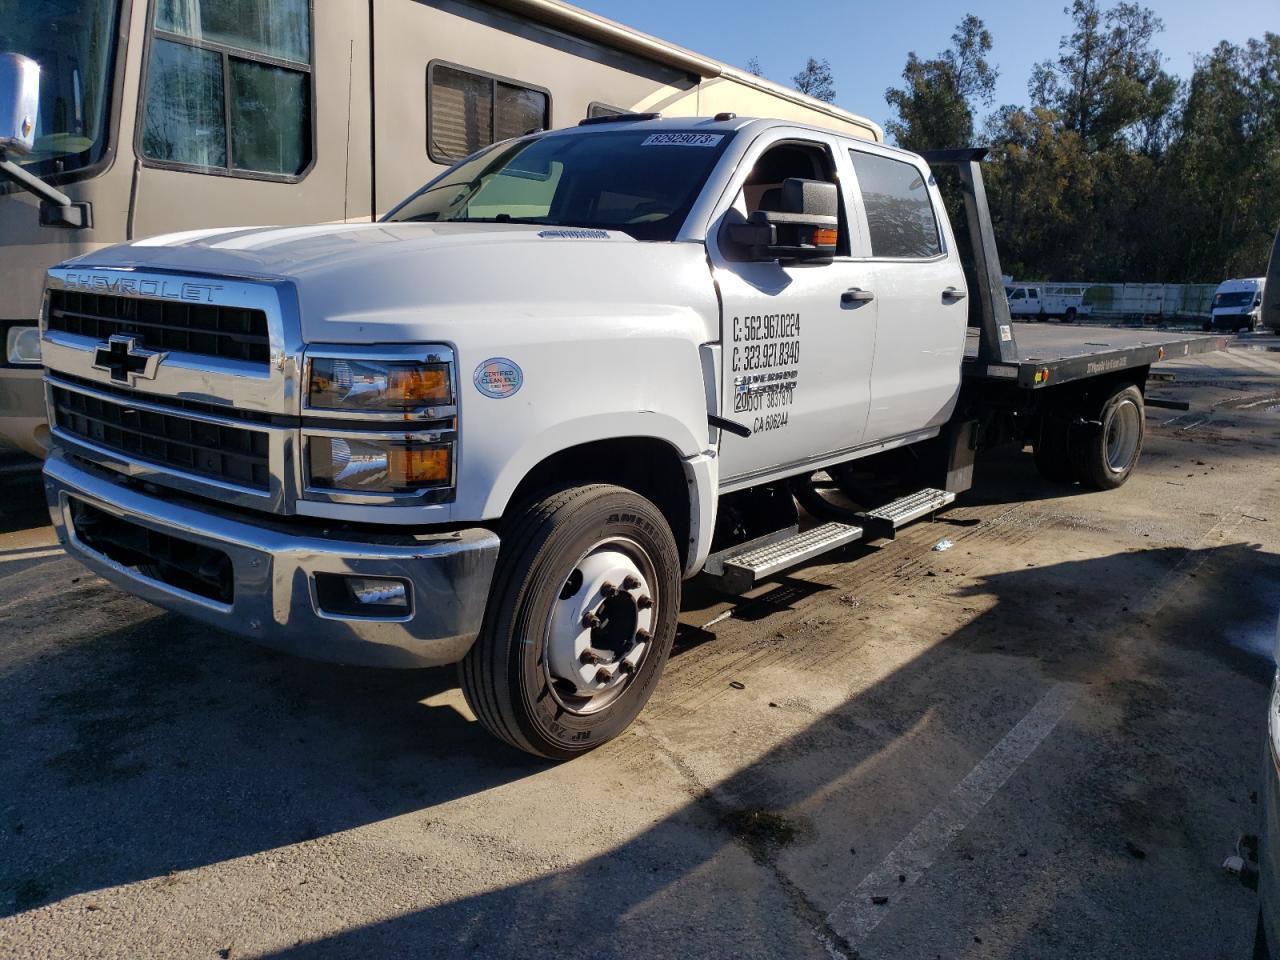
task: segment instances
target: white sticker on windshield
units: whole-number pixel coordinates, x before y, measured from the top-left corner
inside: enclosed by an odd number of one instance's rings
[[[700,147],[716,147],[722,140],[724,135],[720,134],[692,133],[660,133],[650,135],[646,140],[642,142],[641,146],[677,146]]]

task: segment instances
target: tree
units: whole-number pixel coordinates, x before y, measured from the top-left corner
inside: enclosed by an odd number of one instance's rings
[[[992,39],[982,20],[971,14],[963,19],[952,36],[952,47],[930,60],[921,60],[911,51],[902,74],[904,87],[886,89],[885,98],[897,112],[897,118],[888,120],[887,130],[900,146],[912,150],[965,147],[972,144],[974,129],[973,109],[975,102],[990,106],[999,72],[986,59],[992,48]]]
[[[1124,1],[1103,13],[1095,0],[1075,0],[1066,11],[1074,21],[1074,33],[1061,38],[1057,60],[1042,61],[1034,67],[1029,87],[1032,104],[1054,110],[1063,126],[1080,134],[1091,150],[1108,147],[1120,138],[1159,128],[1158,119],[1167,114],[1177,95],[1177,81],[1161,69],[1163,57],[1153,45],[1156,35],[1163,30],[1163,23],[1150,9]]]
[[[1261,40],[1251,39],[1243,46],[1222,42],[1208,55],[1198,60],[1187,91],[1158,193],[1167,199],[1165,213],[1170,251],[1169,270],[1179,276],[1212,279],[1263,274],[1271,240],[1280,214],[1280,84],[1280,35],[1269,33]]]
[[[793,77],[794,87],[800,92],[827,103],[833,102],[836,96],[833,77],[829,61],[825,59],[820,61],[810,56],[804,69]]]
[[[758,56],[752,56],[747,63],[747,71],[752,75],[758,77],[762,77],[763,73]]]

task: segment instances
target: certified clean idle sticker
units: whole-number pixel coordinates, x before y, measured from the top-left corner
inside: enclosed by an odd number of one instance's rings
[[[488,397],[500,399],[512,396],[519,391],[523,382],[523,375],[520,367],[511,360],[499,357],[486,360],[477,367],[473,376],[473,381],[477,389]]]

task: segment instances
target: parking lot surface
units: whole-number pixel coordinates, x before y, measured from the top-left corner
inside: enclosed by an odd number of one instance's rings
[[[1254,834],[1280,580],[1280,339],[1253,336],[1224,353],[1163,365],[1148,395],[1191,402],[1189,413],[1149,408],[1144,462],[1124,489],[1104,494],[1041,483],[1028,454],[1011,451],[980,463],[976,488],[937,519],[911,527],[894,542],[854,546],[732,603],[695,585],[688,590],[676,650],[654,699],[630,732],[589,756],[560,766],[520,756],[486,736],[468,714],[450,671],[378,672],[294,660],[163,612],[114,589],[63,556],[44,517],[39,475],[15,456],[0,459],[0,949],[2,957],[495,957],[1236,958],[1248,956],[1258,898],[1220,868],[1240,834]]]

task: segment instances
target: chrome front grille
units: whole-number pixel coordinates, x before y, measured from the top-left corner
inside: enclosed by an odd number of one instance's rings
[[[121,296],[73,290],[51,290],[47,316],[47,329],[105,341],[114,334],[134,335],[149,350],[174,351],[266,365],[271,357],[266,312],[234,306]]]
[[[270,453],[268,436],[264,431],[229,425],[210,418],[194,418],[186,412],[161,412],[154,407],[143,409],[132,402],[52,384],[49,400],[54,427],[66,434],[138,460],[266,493],[270,488]]]

